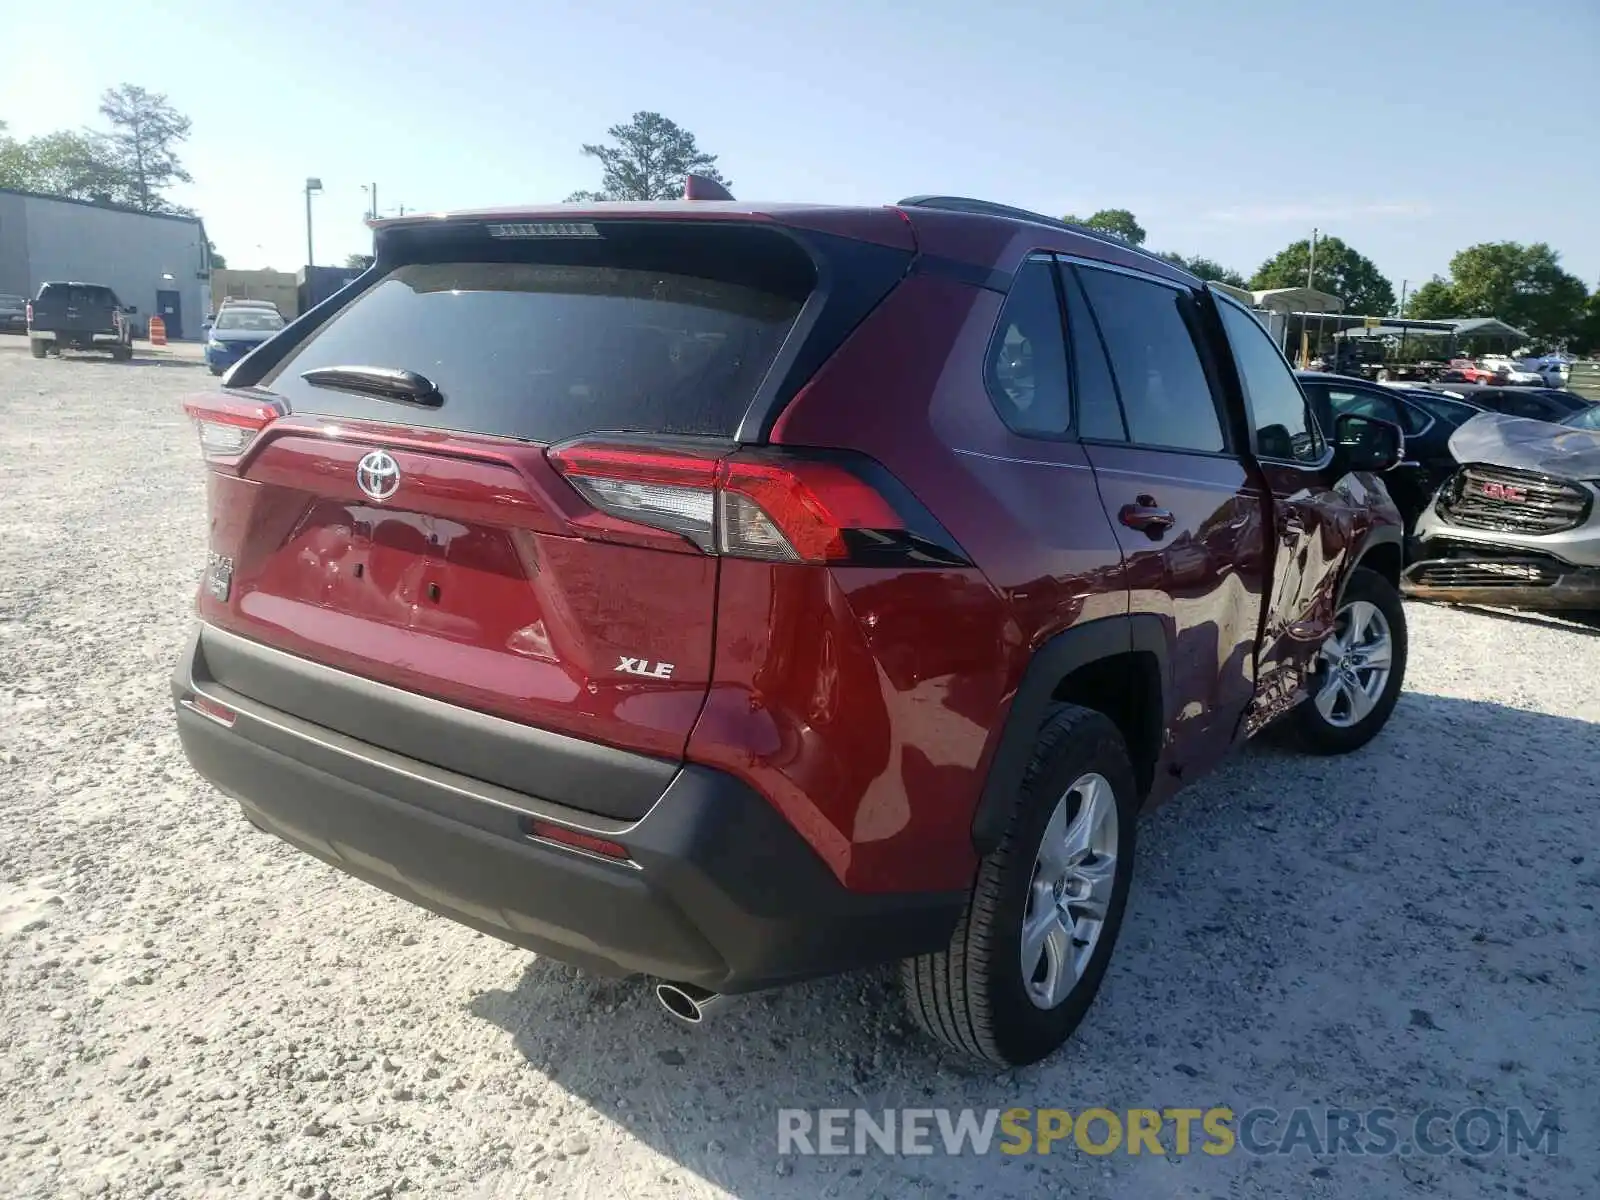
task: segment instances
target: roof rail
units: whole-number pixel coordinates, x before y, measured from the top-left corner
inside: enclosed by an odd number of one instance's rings
[[[957,196],[919,195],[898,201],[898,207],[910,207],[1002,217],[1030,222],[1069,232],[1152,259],[1170,268],[1181,270],[1187,270],[1152,252],[1101,231],[1020,208],[984,200]]]

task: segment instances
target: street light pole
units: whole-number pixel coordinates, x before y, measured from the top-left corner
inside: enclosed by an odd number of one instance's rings
[[[1314,274],[1316,247],[1318,231],[1314,228],[1311,235],[1309,250],[1309,257],[1306,287],[1308,291],[1314,290]],[[1302,334],[1300,358],[1300,369],[1308,369],[1310,359],[1309,352],[1310,347],[1309,330],[1302,321]]]
[[[305,182],[306,233],[307,237],[307,264],[308,268],[314,265],[312,210],[311,201],[313,194],[323,191],[322,183],[319,178],[308,177]]]

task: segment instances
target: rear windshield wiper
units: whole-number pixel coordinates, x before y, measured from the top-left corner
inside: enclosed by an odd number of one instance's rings
[[[407,369],[357,365],[316,368],[302,373],[300,377],[311,386],[375,396],[379,398],[431,407],[443,405],[444,398],[433,382],[423,375]]]

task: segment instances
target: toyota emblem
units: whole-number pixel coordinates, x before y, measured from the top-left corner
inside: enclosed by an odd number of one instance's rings
[[[389,453],[377,449],[365,455],[359,462],[356,472],[356,481],[363,492],[375,501],[383,501],[393,496],[398,489],[400,482],[400,471],[397,463]]]

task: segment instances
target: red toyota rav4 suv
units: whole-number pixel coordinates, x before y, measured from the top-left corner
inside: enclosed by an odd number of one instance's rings
[[[693,1019],[712,998],[899,959],[912,1016],[951,1047],[1009,1064],[1047,1056],[1082,1018],[1106,969],[1127,899],[1139,812],[1198,776],[1243,739],[1281,718],[1321,753],[1358,748],[1388,720],[1406,660],[1399,518],[1375,474],[1397,461],[1399,429],[1350,415],[1325,439],[1277,347],[1249,311],[1162,260],[1034,213],[932,196],[877,209],[683,202],[462,213],[379,222],[373,269],[233,368],[222,390],[188,402],[208,467],[211,559],[173,688],[188,758],[257,825],[365,880],[485,932],[577,965],[656,977],[667,1006]]]

